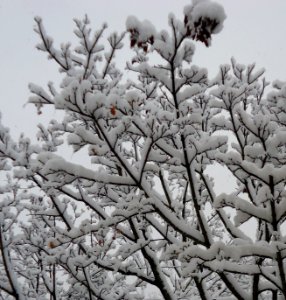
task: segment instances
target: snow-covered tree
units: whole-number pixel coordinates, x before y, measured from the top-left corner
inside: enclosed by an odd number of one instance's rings
[[[4,299],[147,299],[151,292],[160,299],[286,299],[285,257],[286,183],[286,83],[274,81],[273,92],[265,93],[268,84],[263,76],[265,70],[255,70],[255,65],[243,66],[232,59],[230,65],[222,65],[215,79],[208,79],[207,71],[193,64],[194,40],[210,46],[212,36],[222,29],[225,14],[221,5],[207,1],[195,1],[184,9],[184,20],[169,16],[169,30],[158,31],[149,21],[141,21],[132,16],[126,20],[126,34],[111,33],[106,42],[102,40],[106,25],[93,33],[88,17],[75,21],[75,32],[80,44],[74,48],[69,42],[56,49],[51,38],[46,33],[41,19],[37,17],[35,30],[41,39],[37,49],[45,52],[59,66],[63,79],[58,90],[49,82],[47,90],[31,83],[30,88],[32,95],[29,100],[41,114],[44,106],[49,105],[62,112],[62,120],[51,120],[47,126],[39,125],[38,145],[23,136],[16,144],[5,127],[0,126],[0,150],[1,176],[7,176],[7,184],[0,187],[0,296]],[[130,46],[134,51],[133,57],[128,58],[125,70],[120,70],[115,63],[115,55],[120,55],[125,38],[130,38]],[[217,176],[229,176],[237,181],[231,194],[225,192],[225,187],[217,187]],[[249,234],[247,226],[256,228],[256,236]],[[214,173],[215,169],[224,169],[223,173]],[[74,154],[68,155],[70,147]]]

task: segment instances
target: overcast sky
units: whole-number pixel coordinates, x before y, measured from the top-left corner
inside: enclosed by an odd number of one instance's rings
[[[34,49],[39,39],[33,31],[34,17],[38,15],[42,17],[48,34],[54,38],[56,46],[63,42],[74,41],[73,31],[74,25],[72,21],[73,17],[82,18],[86,12],[91,20],[93,28],[97,28],[104,22],[108,23],[110,32],[115,30],[120,32],[125,29],[125,20],[128,15],[135,15],[140,19],[149,19],[158,29],[167,29],[167,18],[170,11],[183,18],[183,7],[191,2],[188,0],[47,0],[0,0],[0,110],[3,116],[3,123],[10,127],[13,135],[18,136],[22,131],[31,138],[37,130],[35,126],[39,123],[47,123],[49,119],[57,116],[56,111],[44,109],[42,115],[37,115],[35,107],[31,105],[24,106],[29,96],[28,83],[32,82],[43,86],[49,81],[54,81],[57,85],[60,80],[57,65],[47,60],[45,54]],[[194,59],[194,63],[200,66],[208,68],[211,76],[215,74],[220,64],[228,63],[233,55],[238,62],[245,64],[256,62],[258,67],[265,67],[267,79],[271,81],[278,79],[286,81],[286,0],[216,0],[224,6],[227,16],[224,28],[220,34],[213,37],[212,46],[208,49],[202,44],[196,43],[197,50]],[[219,170],[214,169],[216,180],[216,187],[224,192],[232,192],[234,184],[233,179],[222,172],[218,175]],[[116,55],[121,64],[127,59],[124,50],[121,55]],[[244,224],[244,228],[255,233],[255,225]]]
[[[75,39],[72,32],[74,27],[72,19],[75,17],[80,18],[87,12],[94,28],[98,28],[103,22],[107,22],[109,26],[109,31],[123,31],[127,15],[136,15],[140,19],[149,19],[159,29],[167,29],[167,18],[169,11],[182,18],[183,7],[191,2],[187,0],[146,0],[142,1],[134,0],[35,0],[0,0],[0,34],[1,38],[0,51],[0,110],[3,116],[4,123],[11,128],[13,134],[18,134],[23,130],[28,136],[35,132],[36,124],[40,122],[45,122],[56,113],[52,112],[45,112],[38,116],[34,107],[30,105],[24,107],[29,95],[27,86],[30,81],[44,86],[49,81],[59,82],[58,67],[46,59],[46,55],[34,49],[38,39],[33,30],[33,18],[37,15],[42,16],[48,34],[52,36],[57,44]],[[233,55],[240,63],[246,64],[256,62],[259,67],[265,67],[267,71],[266,75],[269,80],[279,79],[286,80],[286,21],[286,0],[216,0],[224,6],[227,16],[224,29],[219,35],[214,36],[212,46],[207,48],[197,42],[194,63],[209,69],[212,76],[220,64],[228,62]],[[118,58],[121,62],[125,60],[124,54]]]

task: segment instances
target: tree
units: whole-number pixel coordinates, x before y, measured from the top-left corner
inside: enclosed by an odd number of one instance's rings
[[[255,65],[243,66],[232,59],[230,65],[222,65],[215,79],[208,79],[207,71],[193,64],[194,45],[191,40],[200,41],[209,47],[212,35],[221,30],[225,15],[222,7],[210,1],[195,1],[185,9],[183,22],[169,15],[169,31],[157,31],[151,23],[130,16],[125,24],[135,56],[127,61],[126,70],[138,77],[126,80],[114,62],[116,53],[120,53],[125,34],[112,33],[107,40],[109,50],[105,51],[101,41],[106,25],[92,34],[88,17],[75,21],[75,32],[80,45],[73,49],[69,43],[62,45],[60,50],[55,48],[52,39],[46,34],[41,18],[36,18],[36,31],[42,41],[37,47],[58,64],[64,78],[58,91],[49,82],[48,91],[33,84],[29,86],[33,95],[28,102],[35,104],[40,114],[43,106],[50,105],[64,112],[62,121],[52,120],[47,127],[39,124],[38,145],[23,136],[15,143],[4,126],[0,126],[0,159],[2,172],[7,174],[7,184],[0,189],[2,197],[0,215],[0,296],[5,299],[146,299],[146,291],[152,287],[162,299],[286,299],[285,256],[285,238],[283,231],[286,216],[285,167],[286,84],[278,81],[273,84],[273,91],[265,95],[265,90],[268,84],[263,77],[264,70],[255,71]],[[209,166],[225,167],[226,176],[234,177],[237,183],[232,194],[215,194],[216,178],[210,175]],[[246,221],[257,228],[255,238],[240,228]],[[66,154],[70,146],[75,153],[69,161]]]

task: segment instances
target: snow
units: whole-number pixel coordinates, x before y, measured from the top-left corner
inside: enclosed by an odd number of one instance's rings
[[[192,40],[204,42],[208,47],[212,34],[221,31],[225,17],[224,9],[219,4],[206,0],[193,2],[185,10],[185,22],[169,14],[169,31],[159,31],[148,21],[141,21],[131,15],[126,22],[135,56],[127,66],[127,72],[139,75],[126,83],[123,74],[115,67],[114,59],[122,45],[124,34],[113,34],[106,39],[111,49],[105,51],[101,41],[106,25],[93,32],[88,17],[75,21],[79,46],[73,47],[68,43],[56,50],[40,19],[36,19],[36,31],[41,37],[40,50],[44,51],[58,64],[63,75],[62,83],[56,91],[49,83],[48,91],[36,85],[29,85],[33,96],[30,100],[40,110],[45,105],[50,105],[64,114],[63,122],[51,121],[48,126],[39,125],[38,146],[22,135],[17,144],[12,140],[7,129],[0,125],[0,159],[3,173],[10,172],[9,166],[13,167],[13,180],[18,184],[1,185],[0,190],[6,196],[1,203],[0,221],[5,223],[0,229],[5,250],[0,249],[10,268],[0,268],[1,276],[7,278],[21,267],[25,277],[23,281],[31,286],[30,273],[34,271],[45,293],[53,289],[53,274],[45,271],[55,267],[56,277],[67,276],[66,286],[83,299],[90,290],[91,296],[105,299],[142,298],[141,285],[156,286],[162,297],[168,299],[198,299],[198,283],[205,287],[209,299],[215,294],[219,296],[240,295],[244,299],[251,299],[253,274],[259,274],[267,286],[284,292],[281,266],[285,253],[283,228],[286,214],[285,117],[285,99],[286,89],[283,82],[275,82],[276,90],[267,97],[263,95],[265,82],[262,76],[264,70],[255,71],[254,64],[244,66],[231,59],[231,65],[221,66],[219,75],[213,80],[209,80],[207,70],[191,64],[195,49]],[[218,166],[232,179],[217,183],[218,169],[213,173],[209,171],[211,166]],[[29,213],[27,225],[17,220],[18,215],[23,209]],[[257,231],[254,237],[244,229],[249,221]],[[22,266],[14,257],[22,259],[22,249],[25,250],[24,262],[29,261],[29,266]],[[21,234],[16,237],[8,230],[18,225]],[[67,297],[63,288],[56,282],[59,297]],[[71,147],[75,152],[69,157],[64,147]],[[18,281],[15,276],[15,285],[24,291]],[[222,285],[225,289],[224,295],[218,293]],[[22,186],[29,191],[28,195],[21,191]],[[12,249],[12,262],[7,252]],[[6,278],[1,287],[6,288]]]
[[[79,165],[68,162],[61,158],[54,155],[50,155],[50,153],[42,153],[38,156],[38,160],[45,164],[41,172],[46,175],[52,182],[53,178],[57,178],[57,174],[66,174],[59,178],[62,180],[69,182],[73,181],[77,178],[81,178],[97,182],[109,184],[129,185],[133,185],[135,184],[133,180],[127,177],[126,178],[119,176],[113,176],[103,172],[98,172],[94,170],[89,169]]]
[[[191,19],[194,23],[199,21],[200,18],[208,18],[212,20],[216,20],[219,24],[213,29],[212,33],[219,33],[222,29],[223,28],[222,24],[225,19],[226,19],[226,15],[223,8],[220,4],[210,1],[196,1],[191,9],[185,9],[186,16],[190,14]]]
[[[126,22],[126,27],[128,31],[131,30],[136,30],[138,33],[138,39],[141,41],[147,41],[151,36],[155,36],[156,32],[155,28],[150,21],[146,20],[140,21],[134,16],[128,16]]]

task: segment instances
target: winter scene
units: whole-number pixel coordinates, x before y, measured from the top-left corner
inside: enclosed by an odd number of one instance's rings
[[[92,0],[0,0],[0,32],[2,40],[0,47],[0,112],[0,300],[253,300],[286,300],[286,59],[285,27],[286,5],[285,0],[155,0],[138,1]]]

